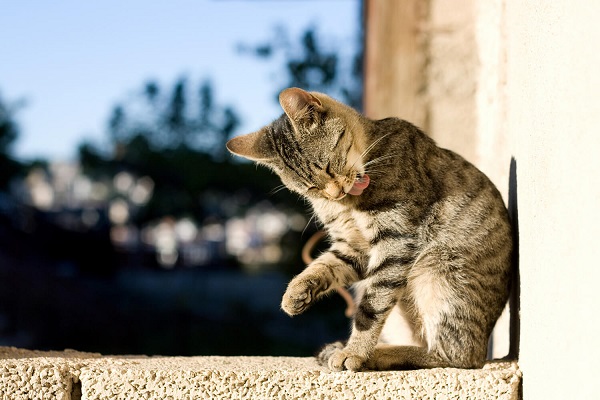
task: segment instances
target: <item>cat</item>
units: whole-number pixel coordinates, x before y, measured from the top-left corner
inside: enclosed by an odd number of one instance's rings
[[[372,120],[325,94],[290,87],[280,93],[279,100],[284,112],[281,117],[258,131],[231,139],[226,145],[230,152],[272,169],[289,189],[306,198],[329,235],[331,247],[291,280],[283,296],[281,307],[290,316],[302,313],[320,297],[337,288],[355,284],[360,294],[348,341],[326,345],[317,357],[320,363],[335,371],[410,369],[439,367],[480,368],[485,363],[489,335],[507,300],[513,239],[508,214],[500,193],[485,175],[456,153],[437,146],[433,140],[409,122],[395,118]],[[391,334],[385,322],[401,319],[414,333],[412,344],[402,346]]]

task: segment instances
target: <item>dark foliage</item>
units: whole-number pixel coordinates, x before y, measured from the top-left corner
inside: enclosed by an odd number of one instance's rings
[[[190,215],[201,220],[209,214],[219,217],[226,217],[213,208],[207,211],[206,195],[225,197],[241,193],[251,202],[268,195],[279,183],[274,175],[249,163],[238,163],[226,152],[225,143],[232,135],[239,122],[238,116],[231,107],[221,106],[215,102],[212,86],[209,82],[203,82],[198,89],[198,96],[189,94],[185,78],[176,82],[168,97],[161,96],[162,90],[156,82],[147,82],[137,104],[126,106],[119,105],[114,108],[108,126],[113,149],[111,155],[106,155],[89,143],[82,144],[79,149],[79,158],[85,173],[95,177],[112,176],[121,171],[127,171],[137,175],[150,177],[155,183],[154,195],[149,203],[137,216],[137,224],[169,215],[174,216]],[[296,203],[295,198],[286,193],[280,193],[271,197],[274,202]],[[142,109],[143,113],[133,115],[134,111]],[[197,107],[191,106],[196,101]]]
[[[0,190],[6,190],[11,179],[21,172],[22,165],[10,156],[12,145],[18,137],[19,133],[19,129],[14,117],[15,111],[19,105],[5,103],[0,97]]]
[[[348,47],[355,48],[352,53],[344,54],[340,49],[339,44],[328,43],[326,39],[320,37],[316,28],[309,26],[296,41],[290,41],[286,30],[282,28],[276,29],[272,39],[266,43],[251,45],[244,44],[239,46],[240,52],[250,54],[260,59],[269,60],[280,59],[282,63],[281,70],[285,71],[284,81],[278,89],[277,94],[283,89],[289,87],[298,87],[311,91],[321,91],[333,96],[358,109],[362,108],[362,84],[363,60],[362,45]]]

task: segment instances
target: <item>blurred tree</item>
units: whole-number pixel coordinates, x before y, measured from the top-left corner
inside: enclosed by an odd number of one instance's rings
[[[362,33],[358,34],[359,43],[349,46],[329,45],[333,40],[320,37],[315,27],[308,27],[295,42],[289,40],[287,31],[280,27],[275,29],[273,38],[265,43],[251,45],[243,44],[238,47],[242,53],[249,53],[261,59],[270,60],[278,59],[283,65],[283,69],[286,74],[285,81],[277,90],[277,94],[286,87],[300,87],[306,90],[310,90],[324,92],[358,109],[362,108],[362,82],[363,68]]]
[[[137,175],[151,177],[155,183],[153,196],[149,204],[138,213],[136,223],[141,223],[168,215],[176,216],[191,215],[199,219],[206,217],[205,192],[221,193],[224,198],[241,191],[257,198],[263,197],[280,183],[270,172],[264,169],[257,170],[251,163],[233,163],[233,158],[227,155],[225,143],[232,136],[240,121],[238,115],[232,107],[219,105],[215,100],[214,90],[211,82],[207,80],[200,83],[196,92],[190,91],[188,81],[183,77],[176,81],[171,89],[164,90],[155,80],[147,82],[139,94],[130,103],[116,105],[111,112],[107,126],[112,152],[103,152],[91,143],[82,143],[79,148],[79,158],[86,174],[97,177],[111,177],[120,171],[128,171]],[[271,200],[291,203],[288,193],[277,193]]]
[[[183,146],[210,155],[216,160],[222,160],[226,154],[224,144],[232,135],[241,121],[233,108],[217,104],[214,99],[214,90],[211,81],[205,81],[200,84],[196,95],[190,94],[186,78],[180,78],[175,83],[169,94],[165,94],[157,82],[151,81],[146,83],[142,92],[128,106],[118,105],[114,107],[108,125],[110,139],[115,143],[129,143],[135,136],[143,135],[154,149],[173,149]]]
[[[0,190],[6,190],[11,179],[20,172],[22,167],[20,163],[11,156],[12,145],[18,137],[19,133],[19,129],[17,124],[14,119],[14,115],[16,111],[21,105],[20,103],[7,104],[0,96]]]

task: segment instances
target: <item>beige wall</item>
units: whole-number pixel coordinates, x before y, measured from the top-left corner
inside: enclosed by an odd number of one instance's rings
[[[507,5],[508,65],[507,81],[508,131],[516,142],[520,244],[521,300],[521,322],[520,363],[524,376],[524,399],[586,399],[599,398],[598,380],[600,353],[597,342],[600,335],[600,157],[600,1],[557,0],[544,2],[533,0],[508,0]]]
[[[364,102],[365,114],[371,118],[378,119],[395,116],[408,120],[421,127],[427,129],[428,108],[426,104],[427,99],[426,88],[426,57],[425,46],[426,36],[423,31],[427,22],[428,2],[420,0],[391,1],[387,0],[365,0],[365,45],[367,54],[365,58],[365,78]]]
[[[508,193],[508,175],[510,160],[510,144],[505,133],[505,108],[503,92],[506,82],[505,69],[506,51],[504,29],[504,0],[499,0],[366,0],[366,42],[365,113],[373,119],[394,116],[409,120],[427,131],[441,146],[458,152],[485,172],[496,184],[507,200]]]

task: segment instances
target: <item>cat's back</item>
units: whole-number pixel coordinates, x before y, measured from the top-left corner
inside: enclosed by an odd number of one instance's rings
[[[386,194],[391,197],[395,197],[398,201],[416,204],[427,208],[443,199],[464,197],[472,199],[479,197],[484,201],[504,209],[502,197],[496,187],[484,173],[457,153],[437,146],[434,140],[414,125],[404,120],[396,118],[387,118],[382,120],[372,121],[368,130],[369,141],[375,145],[368,156],[367,171],[372,170],[376,179],[372,179],[374,186],[371,194],[381,195]]]
[[[397,118],[387,118],[375,121],[367,120],[365,132],[370,148],[365,158],[366,172],[371,178],[371,186],[357,202],[357,208],[373,212],[384,211],[400,206],[414,217],[414,224],[425,218],[423,213],[437,203],[449,197],[465,195],[470,196],[485,189],[495,187],[485,175],[459,155],[451,151],[438,147],[433,139],[411,123]]]
[[[371,180],[372,190],[362,198],[357,206],[371,213],[376,219],[378,215],[386,221],[391,215],[398,216],[398,229],[409,229],[419,233],[420,241],[423,246],[433,242],[448,243],[471,253],[479,246],[486,245],[505,254],[505,260],[512,248],[512,235],[508,213],[500,193],[488,177],[476,167],[455,152],[438,147],[434,140],[409,122],[394,117],[373,122],[368,131],[371,143],[376,143],[367,165],[377,171]]]

